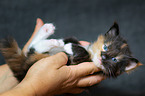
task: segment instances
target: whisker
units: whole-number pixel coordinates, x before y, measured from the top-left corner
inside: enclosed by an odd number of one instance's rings
[[[112,70],[111,71],[113,76],[111,77],[116,77],[115,72],[115,66],[112,65]]]
[[[109,77],[111,77],[111,72],[109,68],[108,69],[109,73]]]
[[[112,78],[113,77],[116,77],[113,70],[110,69],[111,73]],[[113,68],[113,67],[112,66],[112,68]]]

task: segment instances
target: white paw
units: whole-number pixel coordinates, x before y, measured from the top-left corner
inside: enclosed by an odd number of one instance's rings
[[[48,36],[52,35],[54,33],[55,27],[52,23],[48,23],[44,24],[40,30],[42,33],[39,34],[44,34]]]
[[[55,27],[52,23],[47,23],[43,25],[34,37],[31,43],[30,44],[28,49],[35,44],[40,41],[43,40],[47,39],[48,37],[54,33]]]
[[[59,42],[59,46],[62,47],[64,46],[64,41],[61,39],[59,39],[58,42]]]
[[[59,44],[58,40],[54,39],[50,39],[51,44],[55,46],[59,46]]]
[[[63,47],[64,45],[64,43],[62,39],[58,40],[59,39],[50,39],[50,41],[54,46],[59,47]]]

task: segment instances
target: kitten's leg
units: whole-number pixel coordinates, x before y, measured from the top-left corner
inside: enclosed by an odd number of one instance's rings
[[[55,28],[53,24],[51,23],[48,23],[44,24],[40,29],[38,33],[37,31],[37,33],[30,44],[28,48],[28,52],[29,50],[32,46],[38,42],[47,38],[54,33]]]
[[[31,47],[34,48],[36,52],[40,53],[49,52],[49,50],[55,47],[63,47],[64,45],[64,43],[62,39],[56,40],[58,39],[51,39],[47,40],[42,40],[40,41],[36,44]]]

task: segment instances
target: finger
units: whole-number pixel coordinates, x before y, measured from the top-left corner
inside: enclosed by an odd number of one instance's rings
[[[96,84],[102,82],[100,81],[104,80],[104,77],[99,75],[89,75],[91,76],[84,77],[79,80],[77,84],[77,87],[88,87]]]
[[[44,24],[45,23],[41,20],[43,19],[37,18],[36,24],[33,35],[35,35]]]
[[[101,70],[95,66],[93,62],[84,62],[86,63],[81,63],[77,65],[72,66],[68,66],[71,68],[72,74],[76,76],[77,77],[82,77],[87,75],[92,74],[95,72],[97,72]]]
[[[41,27],[44,25],[43,21],[39,18],[37,18],[36,25],[34,31],[32,35],[28,41],[25,45],[23,49],[23,52],[26,53],[27,51],[27,49],[32,40]]]
[[[59,53],[58,53],[55,55],[45,58],[44,57],[45,62],[49,63],[50,64],[56,68],[60,68],[62,66],[67,64],[68,58],[66,54],[62,52],[61,52]]]
[[[89,42],[83,41],[79,41],[82,46],[86,46],[90,44]]]

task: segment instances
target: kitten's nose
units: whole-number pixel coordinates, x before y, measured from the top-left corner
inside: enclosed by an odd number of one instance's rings
[[[106,56],[106,52],[101,52],[101,55],[102,59],[106,59],[107,55]]]

